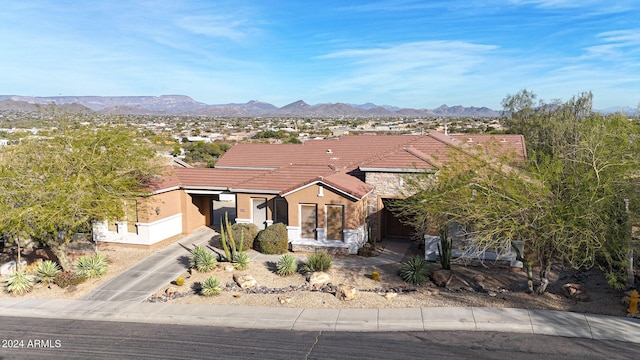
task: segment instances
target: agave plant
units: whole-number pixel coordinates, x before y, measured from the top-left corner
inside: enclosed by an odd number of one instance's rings
[[[428,278],[430,271],[430,265],[423,257],[419,256],[415,256],[402,263],[399,274],[404,281],[410,283],[414,285],[419,285],[425,282]]]
[[[96,278],[101,276],[105,274],[108,266],[107,260],[106,256],[105,256],[100,253],[96,253],[91,256],[83,256],[78,259],[76,263],[76,269],[79,274],[86,278]]]
[[[222,289],[221,284],[217,277],[213,276],[211,276],[204,281],[201,286],[201,294],[207,296],[217,295],[221,293]]]
[[[204,247],[200,246],[197,246],[191,251],[190,266],[194,268],[200,272],[208,272],[214,269],[217,264],[217,260],[215,255]]]
[[[278,260],[276,267],[276,273],[281,276],[288,276],[296,273],[298,264],[296,259],[293,255],[289,254],[283,254]]]
[[[36,271],[36,278],[41,282],[45,284],[53,283],[56,277],[61,271],[60,266],[56,263],[50,260],[46,260],[38,264]]]
[[[22,271],[15,271],[9,275],[5,281],[5,290],[6,292],[18,295],[23,295],[29,292],[33,289],[35,279],[34,276],[28,274]]]
[[[235,269],[240,270],[244,270],[248,269],[250,263],[250,259],[249,255],[245,252],[243,251],[239,251],[241,252],[237,252],[232,260],[232,263]]]

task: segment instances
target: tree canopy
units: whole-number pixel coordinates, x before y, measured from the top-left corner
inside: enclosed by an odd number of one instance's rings
[[[640,165],[640,125],[619,114],[604,116],[591,111],[591,93],[583,93],[565,103],[555,101],[549,104],[535,101],[536,95],[525,90],[515,95],[508,96],[503,102],[509,132],[524,134],[529,158],[515,163],[514,158],[498,158],[498,152],[487,148],[487,152],[496,156],[485,156],[461,149],[453,162],[457,165],[444,167],[434,176],[421,176],[408,179],[408,199],[396,210],[410,217],[414,225],[433,224],[437,227],[452,222],[464,225],[469,248],[478,251],[489,249],[508,249],[514,240],[524,240],[526,252],[518,256],[527,266],[530,278],[529,289],[534,291],[530,268],[536,261],[541,265],[539,293],[545,292],[548,281],[548,273],[553,262],[580,269],[598,266],[606,272],[610,284],[621,288],[626,254],[632,244],[631,225],[637,223],[636,214],[640,205],[637,188]]]
[[[8,146],[0,152],[0,191],[3,195],[0,199],[0,232],[13,238],[27,237],[49,246],[59,259],[61,267],[68,269],[70,264],[64,252],[74,233],[90,230],[92,220],[121,219],[125,212],[125,200],[134,199],[145,193],[154,176],[160,172],[159,164],[155,160],[155,152],[146,142],[138,138],[135,129],[124,127],[103,127],[96,129],[83,128],[65,129],[47,138],[25,138],[17,145]]]

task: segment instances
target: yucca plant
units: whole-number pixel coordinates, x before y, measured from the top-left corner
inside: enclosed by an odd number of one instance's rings
[[[250,262],[250,258],[249,256],[246,252],[242,251],[241,252],[237,252],[232,260],[232,263],[235,269],[240,270],[244,270],[248,269]]]
[[[56,277],[61,270],[60,266],[56,263],[50,260],[47,260],[40,263],[39,264],[36,270],[36,277],[41,283],[46,284],[53,283]]]
[[[212,270],[216,267],[217,263],[216,257],[213,253],[202,246],[197,246],[191,251],[190,266],[194,268],[200,272],[208,272]]]
[[[76,262],[76,271],[81,275],[86,278],[96,278],[101,276],[105,274],[108,266],[107,260],[106,256],[105,256],[100,253],[96,253],[91,256],[83,256],[79,258]]]
[[[34,276],[28,274],[23,271],[15,271],[8,276],[5,281],[5,291],[12,294],[19,295],[23,295],[29,292],[33,289],[35,278]]]
[[[329,254],[322,252],[315,252],[309,256],[303,268],[304,271],[308,273],[319,271],[327,271],[331,266],[331,258]]]
[[[404,281],[410,283],[414,285],[419,285],[425,282],[428,278],[430,271],[430,264],[423,257],[419,256],[415,256],[402,263],[399,274]]]
[[[221,293],[222,289],[221,284],[217,277],[213,276],[211,276],[204,281],[201,286],[201,294],[207,296],[217,295]]]
[[[281,276],[288,276],[296,273],[298,265],[297,259],[293,255],[289,254],[283,254],[278,260],[276,267],[276,273]]]

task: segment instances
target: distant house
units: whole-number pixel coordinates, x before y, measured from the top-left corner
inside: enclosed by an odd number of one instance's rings
[[[137,202],[135,226],[130,226],[125,222],[96,224],[96,240],[131,244],[152,245],[180,234],[187,234],[200,227],[218,225],[222,216],[227,213],[231,221],[256,224],[260,229],[278,222],[287,225],[289,241],[293,251],[324,248],[333,252],[354,254],[366,241],[369,236],[375,239],[411,236],[413,231],[401,222],[387,209],[387,204],[400,196],[404,184],[402,175],[424,171],[436,171],[444,163],[452,163],[451,150],[458,148],[470,147],[482,149],[489,141],[498,144],[501,151],[514,153],[523,159],[526,153],[523,136],[517,135],[446,135],[435,131],[422,136],[386,135],[358,136],[344,136],[337,139],[308,141],[303,144],[237,144],[220,158],[213,169],[174,167],[155,185],[153,195]]]
[[[7,139],[0,139],[0,146],[7,146],[9,144],[9,140]]]

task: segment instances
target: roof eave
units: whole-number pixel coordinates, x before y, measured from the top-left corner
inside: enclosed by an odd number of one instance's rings
[[[364,172],[385,172],[408,173],[436,173],[437,171],[438,170],[432,169],[428,169],[406,168],[384,168],[364,167],[359,167],[360,170]]]

